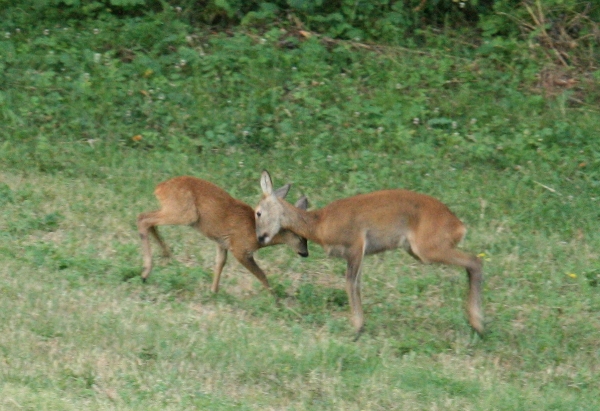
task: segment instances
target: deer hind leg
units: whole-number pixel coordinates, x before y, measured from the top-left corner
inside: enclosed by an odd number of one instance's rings
[[[484,327],[483,328],[482,297],[482,291],[483,273],[481,260],[475,256],[463,252],[453,248],[420,250],[418,257],[425,262],[437,263],[453,265],[464,267],[467,271],[469,283],[469,290],[467,302],[467,311],[470,325],[479,335],[483,335]]]
[[[178,215],[175,213],[169,213],[163,210],[142,213],[138,216],[137,221],[138,230],[142,244],[143,268],[141,276],[144,283],[152,270],[152,259],[151,248],[149,238],[149,234],[155,238],[159,244],[165,256],[170,256],[169,250],[166,244],[160,236],[156,227],[160,225],[181,225],[193,223],[193,219],[185,215]]]
[[[169,248],[164,241],[160,235],[156,226],[149,226],[148,231],[160,246],[162,251],[162,256],[165,258],[169,258],[171,257],[171,253]]]
[[[219,245],[217,245],[214,273],[213,276],[213,281],[211,289],[212,293],[217,293],[219,288],[220,277],[227,258],[228,250],[224,248]]]
[[[362,263],[364,255],[364,246],[354,252],[352,252],[347,256],[346,285],[346,289],[349,300],[351,311],[351,321],[356,331],[356,336],[355,341],[358,339],[364,330],[364,314],[361,299],[361,279]]]
[[[247,269],[256,277],[269,292],[273,293],[267,278],[263,270],[258,266],[253,257],[252,253],[241,251],[234,249],[233,252],[235,258]]]

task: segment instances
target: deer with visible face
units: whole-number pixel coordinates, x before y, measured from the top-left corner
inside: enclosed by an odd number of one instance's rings
[[[334,201],[322,209],[307,211],[293,206],[285,201],[274,188],[268,171],[263,171],[260,182],[263,196],[255,210],[256,234],[260,244],[268,244],[280,230],[289,230],[309,240],[320,244],[329,256],[344,258],[347,262],[346,285],[351,311],[351,320],[359,337],[365,326],[360,292],[361,269],[364,256],[402,247],[412,256],[425,263],[441,263],[464,267],[468,273],[469,289],[467,307],[469,323],[480,336],[483,332],[483,319],[481,306],[482,264],[479,258],[465,253],[455,248],[465,235],[466,229],[462,222],[443,203],[432,197],[411,191],[398,189],[377,191]]]
[[[141,276],[144,283],[152,270],[152,256],[148,232],[154,237],[160,246],[165,257],[170,257],[170,250],[158,233],[157,226],[164,225],[190,225],[217,243],[217,250],[213,281],[211,289],[215,294],[218,290],[220,278],[227,257],[228,251],[262,283],[264,287],[271,291],[266,275],[254,260],[253,253],[260,248],[271,245],[286,244],[303,257],[308,256],[307,240],[287,229],[275,234],[269,244],[260,244],[256,239],[254,213],[251,206],[234,198],[221,188],[205,180],[189,176],[181,176],[168,180],[157,185],[154,193],[162,207],[158,210],[139,214],[137,224],[142,243],[143,261],[143,270]],[[280,198],[286,197],[291,185],[288,184],[273,192]],[[309,204],[305,196],[295,204],[300,209],[305,210]]]

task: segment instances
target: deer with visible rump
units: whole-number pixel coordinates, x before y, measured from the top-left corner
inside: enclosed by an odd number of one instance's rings
[[[469,292],[467,306],[469,324],[479,335],[483,334],[483,319],[481,306],[482,264],[479,258],[465,253],[455,248],[466,232],[465,226],[443,203],[430,196],[402,189],[382,190],[338,200],[318,210],[305,211],[286,202],[274,188],[268,171],[263,171],[260,180],[263,196],[255,210],[256,234],[260,245],[268,244],[280,230],[289,230],[309,240],[320,244],[329,256],[344,258],[347,262],[346,285],[351,311],[351,320],[359,337],[365,327],[360,287],[363,256],[398,248],[405,248],[410,255],[425,263],[440,263],[460,266],[466,269],[469,282]]]
[[[266,276],[253,257],[253,253],[260,248],[272,245],[287,244],[299,254],[304,257],[308,256],[307,240],[286,229],[276,234],[270,244],[259,244],[255,234],[254,212],[251,206],[234,198],[221,188],[205,180],[189,176],[183,176],[170,179],[157,185],[154,193],[161,206],[159,210],[140,214],[137,219],[137,224],[142,243],[143,263],[142,279],[144,283],[152,270],[152,256],[148,232],[154,237],[160,246],[165,257],[171,257],[169,249],[158,233],[157,225],[190,225],[218,244],[213,279],[211,290],[215,294],[218,290],[220,278],[227,257],[228,251],[263,284],[265,288],[272,292]],[[286,197],[291,185],[287,184],[274,192],[281,198]],[[301,209],[306,209],[308,205],[307,197],[302,197],[295,205]]]

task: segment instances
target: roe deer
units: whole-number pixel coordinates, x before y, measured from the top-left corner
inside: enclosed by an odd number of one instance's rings
[[[273,188],[271,177],[267,171],[263,171],[260,180],[263,196],[255,210],[256,232],[260,244],[268,244],[280,230],[287,229],[309,240],[320,244],[328,255],[343,258],[347,260],[346,289],[350,304],[353,324],[359,337],[364,328],[364,320],[360,291],[361,267],[364,256],[402,247],[415,258],[425,263],[442,263],[460,266],[466,268],[470,287],[467,307],[470,326],[479,334],[483,334],[483,320],[481,307],[482,263],[477,257],[455,249],[466,233],[466,227],[443,203],[427,195],[400,189],[382,190],[338,200],[318,210],[305,211],[295,207],[285,201]]]
[[[255,234],[254,212],[251,206],[234,198],[221,188],[205,180],[189,176],[179,176],[158,184],[154,192],[161,206],[160,210],[142,213],[137,217],[137,224],[142,243],[143,263],[142,279],[144,283],[152,270],[152,256],[148,232],[154,237],[162,249],[163,256],[170,257],[169,249],[158,233],[157,225],[190,225],[218,244],[211,291],[217,293],[221,274],[229,249],[235,258],[255,276],[268,290],[272,291],[264,272],[256,263],[252,254],[260,248],[270,245],[287,244],[299,254],[304,257],[308,256],[307,240],[287,230],[275,234],[270,244],[259,244]],[[282,198],[286,196],[291,185],[287,184],[274,192]],[[308,205],[307,197],[302,197],[295,205],[301,209],[306,209]]]

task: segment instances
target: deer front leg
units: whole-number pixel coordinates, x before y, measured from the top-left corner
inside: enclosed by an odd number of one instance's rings
[[[228,250],[224,248],[219,245],[217,245],[215,264],[213,276],[213,281],[211,289],[212,293],[217,293],[219,288],[220,277],[227,258]]]
[[[234,256],[237,260],[257,278],[267,290],[273,294],[273,290],[272,290],[265,274],[261,268],[257,264],[254,259],[252,254],[244,253],[245,252],[237,253],[233,249]]]
[[[152,270],[152,256],[151,247],[148,234],[150,230],[150,227],[154,228],[149,221],[152,213],[143,213],[138,216],[137,222],[138,230],[142,245],[143,267],[141,275],[142,281],[146,282],[147,279]]]

